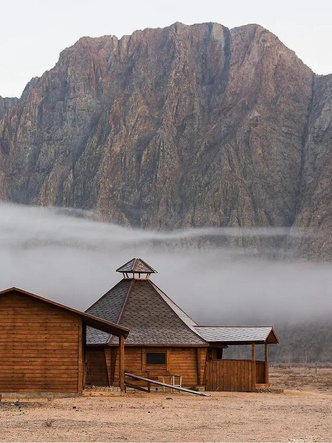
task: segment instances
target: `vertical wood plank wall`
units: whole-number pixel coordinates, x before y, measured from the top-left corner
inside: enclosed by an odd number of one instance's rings
[[[265,366],[265,362],[254,362],[250,360],[209,360],[206,364],[206,391],[223,391],[246,392],[250,392],[254,389],[253,386],[257,383],[264,383]],[[256,371],[255,372],[256,367],[259,379],[254,379]]]
[[[256,382],[257,384],[261,384],[268,383],[268,381],[266,381],[266,363],[263,361],[256,361]]]
[[[79,316],[23,294],[14,291],[0,296],[0,392],[78,392],[82,382],[80,378],[83,370],[79,366],[80,355],[82,355],[81,338],[81,320]]]
[[[86,384],[94,386],[109,386],[109,372],[106,364],[110,361],[109,355],[105,354],[105,349],[102,347],[88,347],[87,350],[87,369]]]

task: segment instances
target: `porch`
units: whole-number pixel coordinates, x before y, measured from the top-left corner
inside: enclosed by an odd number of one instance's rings
[[[265,346],[265,361],[256,360],[256,353],[255,344],[252,344],[252,360],[218,359],[211,359],[206,361],[205,376],[205,386],[207,391],[225,391],[248,392],[252,392],[258,389],[264,389],[269,387],[269,374],[268,351],[267,343]]]

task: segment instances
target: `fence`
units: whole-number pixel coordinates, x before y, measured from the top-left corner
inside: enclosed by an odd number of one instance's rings
[[[254,391],[256,383],[265,384],[265,362],[259,361],[254,362],[249,360],[209,360],[206,364],[206,370],[205,374],[206,386],[206,391],[230,391],[245,392]]]

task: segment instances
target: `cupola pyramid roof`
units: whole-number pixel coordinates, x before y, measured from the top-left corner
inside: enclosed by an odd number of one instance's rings
[[[161,346],[207,346],[211,343],[236,344],[258,343],[279,343],[278,338],[271,326],[235,326],[200,326],[193,320],[157,286],[149,279],[138,279],[125,277],[91,306],[86,312],[97,317],[128,328],[131,332],[126,340],[126,345]],[[116,336],[88,327],[87,332],[87,345],[116,345],[119,340]],[[141,259],[134,258],[116,270],[119,272],[128,273],[153,273],[157,272]]]
[[[158,272],[140,258],[133,258],[133,259],[129,261],[116,270],[116,272],[127,273],[156,273]]]

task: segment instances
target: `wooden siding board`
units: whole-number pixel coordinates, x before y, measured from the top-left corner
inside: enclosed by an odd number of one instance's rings
[[[50,306],[40,300],[13,291],[0,297],[0,392],[29,392],[33,391],[40,392],[78,392],[78,366],[79,354],[78,337],[80,330],[78,315],[55,306]]]
[[[78,327],[78,335],[77,339],[78,353],[77,357],[78,361],[77,360],[78,369],[78,373],[77,388],[78,392],[82,392],[83,390],[83,373],[84,369],[83,364],[83,344],[82,329],[83,327],[82,318],[79,318]]]
[[[87,384],[98,386],[108,386],[108,373],[106,363],[104,348],[98,347],[94,348],[87,348]]]
[[[252,391],[252,381],[254,373],[254,367],[255,363],[249,360],[248,361],[242,360],[208,360],[206,363],[206,389],[212,391],[226,391],[235,392]],[[255,362],[258,363],[262,363],[262,374],[264,369],[264,362]]]
[[[182,386],[189,387],[197,386],[198,382],[197,360],[196,353],[196,348],[183,348],[175,347],[163,348],[163,351],[167,351],[167,365],[163,367],[158,367],[158,365],[151,365],[147,366],[145,363],[146,352],[160,352],[160,348],[130,347],[125,347],[125,371],[136,374],[141,375],[143,371],[148,371],[149,377],[160,377],[168,373],[182,375]],[[118,385],[119,381],[119,359],[113,356],[117,351],[116,347],[112,349],[112,385]],[[89,347],[88,349],[102,349],[97,347]],[[205,366],[205,358],[204,360],[204,368]],[[204,357],[206,354],[204,351]]]

